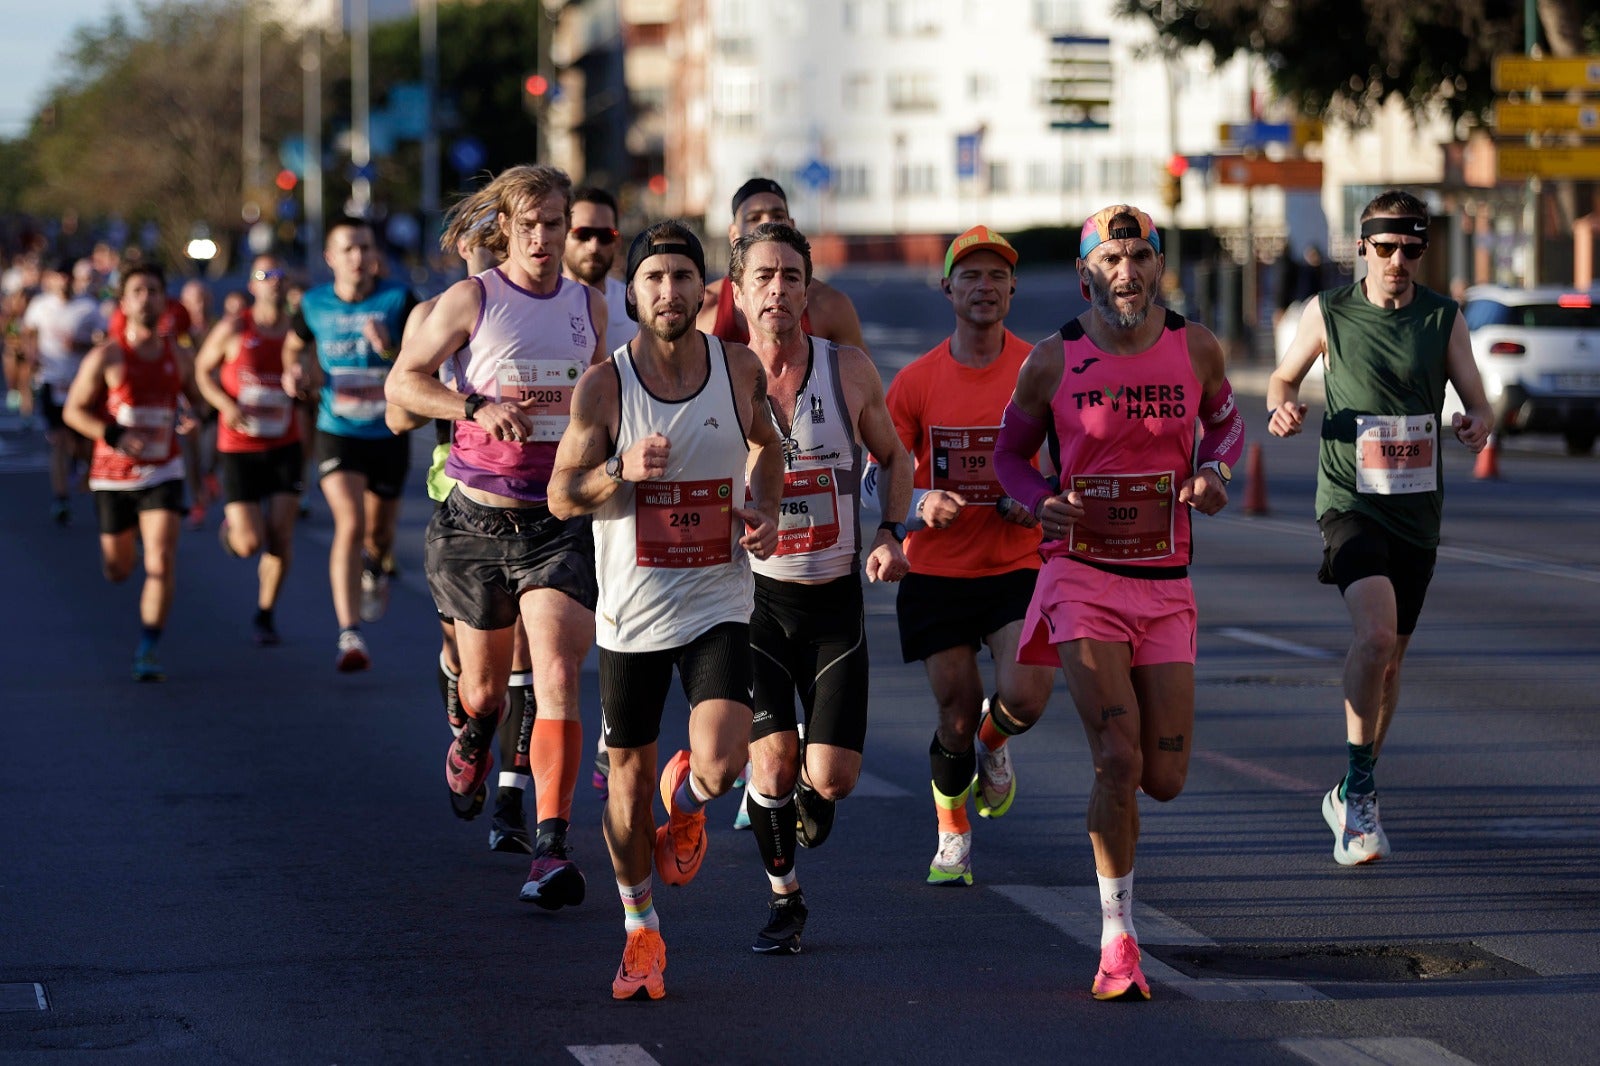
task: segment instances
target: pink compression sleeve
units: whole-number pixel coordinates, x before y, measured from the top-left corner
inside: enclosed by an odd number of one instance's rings
[[[1054,493],[1049,483],[1032,462],[1046,438],[1047,423],[1026,413],[1012,401],[1005,409],[994,452],[996,471],[1007,495],[1027,507],[1030,514],[1037,516],[1039,504]]]
[[[1200,463],[1219,459],[1231,467],[1239,462],[1243,453],[1245,432],[1245,421],[1235,402],[1230,383],[1225,378],[1221,388],[1210,397],[1203,398],[1199,411],[1204,433],[1198,449]]]

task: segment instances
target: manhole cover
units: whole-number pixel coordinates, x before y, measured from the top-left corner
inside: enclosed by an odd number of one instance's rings
[[[44,986],[39,983],[0,983],[0,1012],[35,1011],[44,1011],[49,1009],[48,999]]]
[[[1198,978],[1218,977],[1283,980],[1307,983],[1342,981],[1403,982],[1421,980],[1498,980],[1538,976],[1534,972],[1470,943],[1414,943],[1402,945],[1315,945],[1295,947],[1238,945],[1211,947],[1144,948],[1181,973]]]

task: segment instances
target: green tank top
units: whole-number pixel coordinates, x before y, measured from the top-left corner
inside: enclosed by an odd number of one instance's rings
[[[1327,334],[1326,407],[1321,436],[1316,511],[1319,516],[1329,510],[1362,512],[1398,537],[1425,549],[1438,545],[1443,500],[1439,424],[1447,379],[1446,354],[1458,307],[1450,298],[1418,285],[1413,300],[1405,307],[1387,311],[1366,299],[1358,283],[1320,293],[1319,300]],[[1358,488],[1357,434],[1373,422],[1372,416],[1417,416],[1410,429],[1411,447],[1426,447],[1424,440],[1431,435],[1433,474],[1431,490],[1384,493]],[[1368,442],[1366,455],[1375,445]]]

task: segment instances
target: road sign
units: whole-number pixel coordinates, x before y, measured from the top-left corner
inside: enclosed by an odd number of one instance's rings
[[[1046,93],[1051,112],[1051,128],[1063,130],[1107,130],[1111,128],[1110,107],[1113,90],[1113,72],[1109,38],[1071,35],[1059,35],[1052,38],[1053,49]]]
[[[1290,123],[1269,123],[1257,120],[1246,124],[1220,124],[1219,129],[1219,137],[1223,144],[1246,148],[1259,148],[1274,143],[1286,143],[1291,141],[1295,131]]]
[[[1571,57],[1545,57],[1537,58],[1514,54],[1495,56],[1492,61],[1493,88],[1500,93],[1527,90],[1587,90],[1600,91],[1600,54]]]
[[[820,159],[813,158],[797,172],[797,175],[806,186],[814,191],[825,188],[830,184],[832,175],[831,169]]]
[[[980,144],[981,133],[959,133],[956,138],[957,176],[958,180],[975,180],[979,175],[981,156]]]
[[[481,167],[487,159],[487,150],[481,141],[471,136],[463,136],[452,143],[448,148],[447,155],[453,167],[460,173],[464,175]]]
[[[1515,134],[1572,132],[1600,133],[1600,103],[1532,103],[1501,100],[1494,103],[1493,122],[1497,133],[1508,135]]]
[[[1503,181],[1534,178],[1592,180],[1600,178],[1600,145],[1577,147],[1535,147],[1524,145],[1506,144],[1497,146],[1497,167],[1499,179]]]
[[[1321,161],[1298,159],[1273,160],[1259,157],[1250,158],[1242,157],[1216,157],[1212,166],[1220,184],[1251,186],[1276,186],[1286,188],[1312,189],[1321,188],[1323,180],[1323,169]]]

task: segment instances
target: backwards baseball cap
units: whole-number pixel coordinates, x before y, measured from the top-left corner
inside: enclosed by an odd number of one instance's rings
[[[1159,232],[1148,214],[1133,206],[1125,204],[1119,204],[1106,207],[1088,218],[1082,227],[1078,254],[1080,258],[1085,258],[1104,241],[1126,239],[1146,239],[1158,254],[1162,251]],[[1120,218],[1123,223],[1114,227],[1113,223]],[[1128,226],[1128,220],[1132,220],[1136,225]]]
[[[987,250],[997,253],[1014,268],[1018,261],[1018,252],[1002,235],[983,225],[973,227],[956,237],[948,247],[944,262],[944,277],[949,277],[956,262],[973,252]]]
[[[706,271],[704,251],[700,240],[685,226],[678,226],[677,231],[661,232],[662,227],[658,224],[638,234],[630,245],[627,261],[625,280],[630,283],[643,262],[652,256],[674,254],[685,256],[691,260],[697,269],[703,283]],[[633,299],[628,299],[625,304],[627,313],[632,320],[638,321],[637,309]]]
[[[775,194],[784,201],[786,207],[788,203],[787,195],[781,186],[774,180],[763,177],[753,177],[740,186],[733,196],[731,204],[731,213],[736,218],[743,203],[754,195],[765,193]]]

